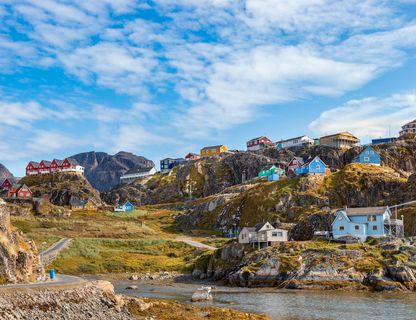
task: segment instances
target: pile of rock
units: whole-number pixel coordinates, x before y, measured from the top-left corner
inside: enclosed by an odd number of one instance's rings
[[[211,287],[202,286],[196,290],[192,296],[191,300],[192,302],[211,301],[213,300],[213,297],[211,291]]]
[[[168,280],[172,280],[180,276],[182,276],[178,273],[174,272],[170,272],[164,271],[166,272],[150,273],[131,275],[128,280],[137,281],[153,281]]]

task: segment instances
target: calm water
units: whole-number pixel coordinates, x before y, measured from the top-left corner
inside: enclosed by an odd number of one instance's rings
[[[308,291],[276,290],[263,290],[222,287],[217,287],[213,290],[214,302],[207,304],[199,304],[233,308],[267,314],[271,319],[280,320],[325,320],[329,319],[344,320],[390,320],[394,319],[409,320],[416,320],[416,294],[407,294],[389,293],[385,294],[354,292]],[[112,281],[118,293],[153,298],[172,299],[188,303],[192,294],[199,285],[195,284],[154,285],[145,283],[126,281]],[[126,290],[125,288],[132,284],[140,286],[138,290]]]

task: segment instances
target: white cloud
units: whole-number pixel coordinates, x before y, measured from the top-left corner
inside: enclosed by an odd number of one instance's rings
[[[341,106],[333,108],[322,113],[317,119],[310,123],[309,129],[318,134],[328,134],[346,130],[351,132],[363,138],[368,136],[377,137],[386,137],[390,127],[392,134],[396,135],[402,125],[407,122],[413,120],[416,116],[416,93],[412,93],[403,94],[397,94],[387,97],[372,97],[359,100],[351,100]]]

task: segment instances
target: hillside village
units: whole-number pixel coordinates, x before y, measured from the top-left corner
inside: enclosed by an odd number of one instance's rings
[[[295,275],[300,266],[295,263],[283,264],[288,248],[295,248],[293,257],[303,257],[312,247],[342,255],[344,259],[350,259],[342,246],[363,245],[355,248],[363,258],[368,254],[360,250],[372,250],[368,243],[374,243],[374,251],[384,255],[383,241],[395,247],[399,254],[406,255],[399,264],[408,275],[402,279],[388,271],[393,262],[398,266],[396,256],[392,255],[391,262],[377,260],[376,267],[385,270],[384,278],[385,285],[379,285],[377,290],[388,290],[390,283],[399,283],[393,289],[407,290],[416,287],[413,238],[416,234],[416,212],[413,205],[416,198],[416,121],[404,125],[398,138],[385,138],[373,140],[371,144],[361,146],[357,137],[345,131],[316,139],[305,136],[275,142],[264,136],[247,141],[246,151],[230,150],[224,145],[203,147],[199,154],[189,153],[183,158],[168,158],[160,160],[160,170],[156,169],[152,161],[148,161],[149,166],[137,166],[125,169],[120,175],[118,184],[108,191],[98,192],[85,177],[86,169],[75,158],[31,161],[26,166],[26,176],[18,181],[8,178],[1,181],[1,195],[18,223],[32,230],[27,224],[37,224],[37,219],[62,219],[83,224],[80,234],[95,228],[88,221],[108,221],[133,221],[145,236],[157,237],[159,232],[172,241],[180,234],[208,241],[218,238],[221,260],[215,253],[199,252],[197,256],[185,258],[193,262],[185,268],[196,278],[221,280],[231,284],[247,286],[265,285],[260,270],[267,270],[267,280],[275,274],[272,285],[280,285],[287,282],[289,287],[308,287],[308,277]],[[54,237],[76,235],[73,227],[65,231],[60,227],[53,230]],[[94,272],[95,262],[87,258],[78,271]],[[137,215],[138,212],[164,212],[162,216],[153,217]],[[129,238],[129,226],[125,225],[124,235],[117,233],[116,237]],[[278,261],[275,271],[270,269],[270,261]],[[101,232],[90,231],[86,233],[96,238]],[[64,270],[62,261],[58,260],[56,268]],[[169,221],[169,227],[160,227],[161,222]],[[265,255],[271,256],[265,260],[256,261]],[[252,265],[256,263],[263,266],[259,269]],[[252,277],[249,282],[246,278],[246,273]],[[284,271],[277,265],[286,265]],[[321,285],[327,289],[335,287]]]

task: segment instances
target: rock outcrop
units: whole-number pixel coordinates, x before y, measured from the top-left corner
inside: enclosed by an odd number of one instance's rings
[[[72,198],[83,199],[92,199],[96,204],[101,204],[100,196],[98,191],[94,189],[84,176],[70,173],[56,173],[54,174],[48,174],[36,176],[28,176],[23,178],[20,182],[27,185],[31,188],[34,197],[41,197],[46,194],[48,195],[51,203],[58,206],[67,206]]]
[[[4,204],[0,204],[0,284],[9,283],[13,283],[32,282],[37,280],[42,274],[43,270],[40,263],[36,247],[33,241],[26,238],[20,231],[16,230],[11,226],[10,219],[10,213],[8,207]]]
[[[196,264],[192,273],[195,278],[222,281],[229,285],[247,287],[265,286],[304,289],[366,289],[380,291],[391,290],[416,291],[416,268],[414,263],[416,252],[415,239],[411,238],[403,240],[391,238],[374,239],[365,244],[353,244],[349,245],[335,244],[329,244],[325,242],[290,242],[267,248],[258,250],[238,244],[230,244],[213,254],[211,253],[201,257]]]
[[[4,165],[0,163],[0,180],[2,183],[3,179],[9,179],[13,180],[15,179],[13,175]]]
[[[77,160],[79,164],[85,168],[85,176],[92,186],[99,191],[107,191],[120,183],[120,177],[127,171],[131,169],[149,167],[155,166],[153,162],[141,156],[137,156],[131,153],[121,151],[113,156],[103,152],[93,152],[80,153],[71,157]]]

